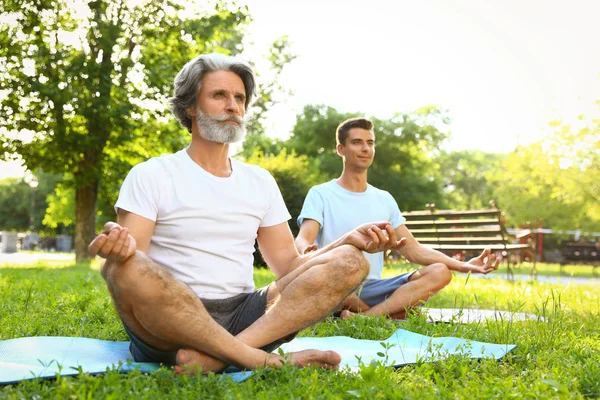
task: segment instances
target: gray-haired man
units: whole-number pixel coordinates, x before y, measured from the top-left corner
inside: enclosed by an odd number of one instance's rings
[[[179,373],[199,368],[204,372],[219,370],[229,364],[245,368],[282,365],[282,357],[268,353],[296,332],[322,319],[336,309],[367,275],[369,265],[360,251],[377,252],[402,245],[388,223],[371,223],[358,227],[327,247],[306,255],[299,255],[287,222],[290,217],[276,183],[268,172],[258,167],[242,163],[228,156],[229,144],[241,139],[245,132],[245,113],[255,88],[254,73],[247,63],[237,58],[212,54],[199,56],[185,65],[175,79],[175,95],[170,101],[172,111],[193,136],[189,147],[174,154],[154,158],[134,167],[123,183],[116,206],[119,224],[108,222],[103,233],[90,244],[90,252],[108,258],[101,270],[130,340],[135,361],[150,361],[173,365]],[[312,365],[333,368],[339,364],[341,356],[331,351],[309,350],[290,354],[291,363],[299,366]],[[277,282],[254,292],[252,255],[256,239],[266,262],[277,277]]]

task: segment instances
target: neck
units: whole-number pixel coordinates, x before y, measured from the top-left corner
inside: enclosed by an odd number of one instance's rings
[[[192,140],[186,151],[192,160],[206,171],[218,177],[229,177],[233,171],[229,160],[229,144],[220,143],[209,141],[200,136],[199,132],[193,129],[192,136]]]
[[[344,169],[341,176],[336,180],[336,183],[345,189],[354,192],[365,192],[367,189],[367,170],[353,171],[349,170],[344,165]]]

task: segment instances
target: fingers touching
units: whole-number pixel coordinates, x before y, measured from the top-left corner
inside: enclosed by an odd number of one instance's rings
[[[104,258],[113,258],[119,261],[125,260],[132,252],[132,248],[135,249],[135,241],[129,233],[128,229],[113,222],[107,222],[104,227],[104,231],[93,240],[88,247],[89,251],[92,255],[98,255]]]
[[[318,250],[318,246],[317,244],[313,244],[309,246],[304,250],[303,254],[307,254],[314,251]]]
[[[366,230],[366,234],[369,236],[370,240],[367,244],[367,251],[372,252],[377,252],[400,247],[406,243],[406,238],[397,239],[396,233],[389,222],[383,223],[375,223],[370,225]]]
[[[482,271],[485,275],[493,271],[497,270],[499,265],[500,259],[495,253],[491,253],[491,249],[490,248],[484,250],[479,258],[482,264]]]

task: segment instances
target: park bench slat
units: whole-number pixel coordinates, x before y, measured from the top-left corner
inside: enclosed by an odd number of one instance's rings
[[[497,224],[499,220],[495,219],[462,219],[458,220],[454,219],[448,220],[430,220],[407,220],[406,225],[410,227],[417,226],[453,226],[459,224],[463,226],[469,226],[471,225],[480,226]]]
[[[437,219],[442,218],[454,218],[477,217],[481,217],[488,216],[492,218],[498,216],[500,216],[501,212],[499,209],[485,209],[481,210],[466,210],[462,211],[450,210],[443,210],[427,211],[429,210],[417,211],[403,212],[402,214],[408,219],[413,220],[417,220],[429,218],[433,216]]]
[[[494,234],[501,233],[502,231],[500,226],[493,228],[459,228],[429,229],[411,229],[411,233],[419,235],[432,234],[441,234],[439,235],[448,234],[471,234],[469,233],[478,234]]]
[[[485,243],[474,245],[449,245],[429,244],[425,243],[422,245],[439,250],[450,250],[454,251],[467,250],[482,250],[488,248],[492,250],[512,250],[527,249],[531,247],[526,244],[483,244]]]
[[[470,244],[467,242],[486,242],[484,243],[497,242],[504,243],[506,239],[501,236],[495,236],[493,237],[424,237],[417,239],[421,243],[463,243]]]

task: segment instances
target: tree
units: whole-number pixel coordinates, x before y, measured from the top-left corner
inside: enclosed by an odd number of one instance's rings
[[[496,196],[512,223],[518,225],[530,221],[541,220],[548,228],[569,230],[578,228],[590,232],[600,232],[600,119],[587,122],[582,128],[575,130],[570,126],[555,122],[551,124],[553,130],[543,139],[529,146],[520,146],[514,152],[510,153],[497,172],[490,174],[490,179],[494,183]]]
[[[369,182],[374,185],[390,192],[403,210],[423,209],[426,203],[433,202],[443,205],[442,182],[435,159],[446,137],[437,127],[448,122],[445,115],[435,107],[424,107],[410,113],[398,113],[389,119],[371,118],[375,126],[376,148],[375,160],[369,171]],[[336,151],[336,141],[335,134],[337,126],[345,119],[362,115],[357,113],[342,113],[331,107],[323,105],[308,105],[298,116],[292,135],[285,145],[299,154],[306,155],[321,171],[325,179],[332,179],[339,176],[342,170],[342,162]]]
[[[179,148],[187,136],[182,129],[164,122],[165,109],[161,106],[171,91],[172,79],[184,63],[198,54],[214,51],[237,54],[241,49],[242,28],[249,18],[245,9],[230,9],[219,1],[213,11],[199,10],[194,5],[165,0],[146,0],[139,4],[118,0],[95,0],[77,3],[75,8],[56,0],[6,0],[0,8],[2,14],[11,18],[0,27],[0,88],[6,94],[0,105],[0,122],[6,129],[0,136],[4,158],[17,154],[21,155],[30,171],[42,167],[45,171],[71,175],[75,196],[75,249],[78,262],[88,258],[87,245],[93,238],[99,188],[102,178],[113,171],[106,166],[125,165],[129,156],[137,157],[169,151],[175,142]],[[27,142],[22,136],[27,133],[33,134],[33,140]],[[163,128],[157,131],[148,130],[147,126]]]
[[[0,214],[0,230],[23,231],[29,229],[30,222],[31,200],[31,188],[23,179],[17,178],[8,178],[0,181],[0,210],[3,210]]]
[[[38,170],[35,175],[30,174],[23,178],[8,178],[0,181],[0,230],[9,230],[24,231],[33,230],[38,232],[47,230],[42,223],[47,205],[46,198],[53,190],[60,178],[58,176]],[[34,181],[36,185],[32,185]]]
[[[462,150],[464,151],[443,152],[438,159],[440,166],[440,173],[443,177],[444,183],[445,201],[449,208],[454,209],[472,209],[485,208],[489,207],[489,201],[494,199],[493,187],[488,180],[487,175],[500,167],[500,162],[506,157],[501,154],[487,153],[475,150]]]

